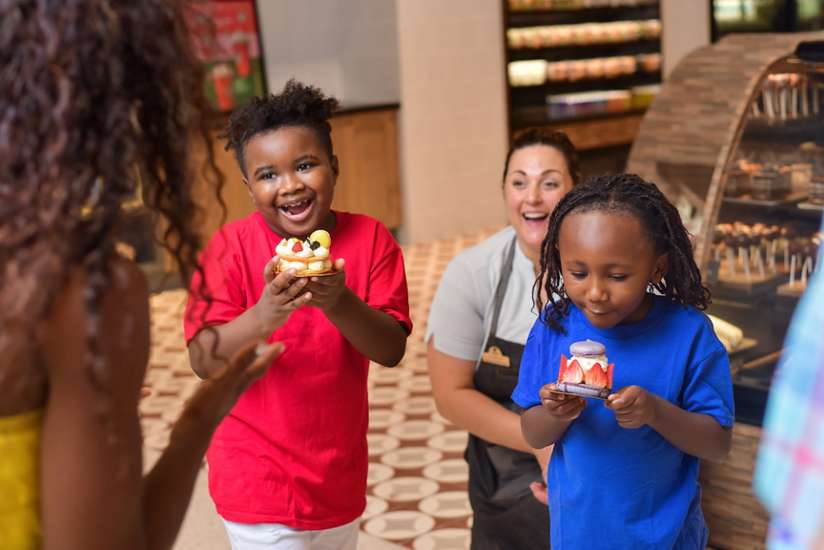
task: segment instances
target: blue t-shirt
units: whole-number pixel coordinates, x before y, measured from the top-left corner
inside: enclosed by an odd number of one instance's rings
[[[661,549],[684,545],[684,526],[695,520],[698,503],[698,459],[679,450],[648,426],[637,429],[624,429],[618,425],[613,411],[606,408],[603,401],[588,398],[587,406],[555,445],[548,473],[550,522],[552,547],[558,549],[598,548],[603,549]],[[587,339],[597,340],[605,344],[607,359],[614,365],[613,384],[615,391],[634,384],[688,411],[712,416],[724,427],[733,426],[734,410],[731,377],[727,353],[715,335],[709,320],[702,312],[673,303],[664,297],[655,297],[651,310],[641,322],[602,329],[592,326],[582,312],[571,304],[568,316],[562,322],[567,334],[556,332],[539,320],[532,327],[521,362],[518,384],[511,398],[524,409],[540,404],[539,389],[557,379],[561,353],[569,357],[570,343]]]

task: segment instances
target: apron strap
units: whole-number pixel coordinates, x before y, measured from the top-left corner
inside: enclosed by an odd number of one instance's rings
[[[507,291],[508,284],[513,266],[515,249],[517,245],[516,236],[513,236],[505,252],[498,283],[496,288],[494,300],[493,314],[489,334],[492,338],[497,335],[498,323],[502,304]]]

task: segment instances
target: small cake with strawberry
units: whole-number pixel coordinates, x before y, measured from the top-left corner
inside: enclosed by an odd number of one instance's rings
[[[561,355],[559,375],[556,385],[556,390],[561,393],[565,393],[585,397],[594,397],[604,399],[612,392],[614,365],[609,363],[605,354],[605,347],[602,343],[590,340],[571,343],[570,350],[570,360],[565,355]]]
[[[293,268],[297,276],[304,277],[323,275],[334,272],[330,254],[331,238],[328,232],[324,230],[315,230],[307,239],[303,240],[296,238],[285,238],[276,246],[276,254],[279,260],[276,270],[281,273]]]

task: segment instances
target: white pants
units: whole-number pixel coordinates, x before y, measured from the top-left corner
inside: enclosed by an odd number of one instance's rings
[[[279,524],[243,524],[224,520],[225,527],[233,550],[356,550],[358,537],[358,530],[360,518],[347,524],[334,528],[322,530],[298,530]]]

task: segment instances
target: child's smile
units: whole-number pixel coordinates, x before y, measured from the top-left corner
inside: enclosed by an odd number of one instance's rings
[[[273,131],[256,135],[247,142],[244,153],[247,178],[246,183],[256,207],[270,227],[281,236],[305,237],[317,228],[331,230],[335,219],[330,211],[337,172],[337,161],[335,157],[330,158],[313,129],[301,126],[286,126]]]
[[[660,281],[666,269],[666,256],[658,254],[638,219],[631,214],[594,210],[582,212],[572,212],[563,220],[559,234],[559,249],[565,290],[570,299],[586,316],[591,324],[599,328],[610,328],[621,323],[630,323],[642,320],[646,315],[652,303],[647,294],[647,285],[653,281]]]

